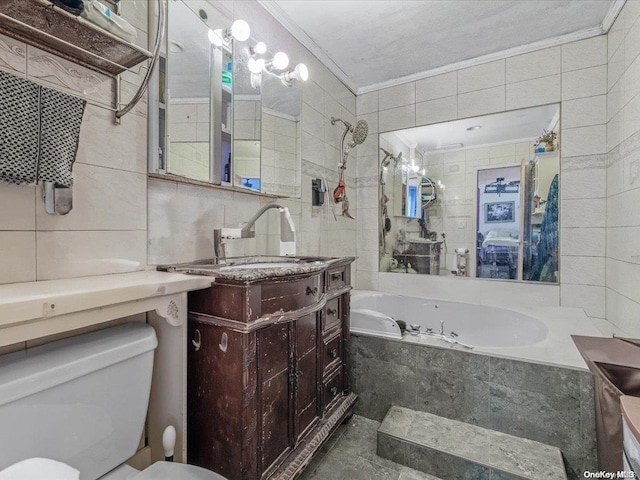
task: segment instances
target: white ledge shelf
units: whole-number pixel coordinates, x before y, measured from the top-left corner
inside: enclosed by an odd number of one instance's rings
[[[215,277],[210,277],[153,271],[127,273],[45,281],[0,285],[0,347],[45,336],[69,331],[144,312],[155,311],[172,325],[182,325],[186,319],[187,307],[186,292],[209,287]]]

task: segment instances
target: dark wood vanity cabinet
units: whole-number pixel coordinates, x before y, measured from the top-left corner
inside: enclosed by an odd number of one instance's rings
[[[208,289],[191,293],[189,298],[188,399],[187,462],[213,470],[231,480],[266,479],[287,479],[296,477],[337,426],[351,414],[357,397],[350,392],[348,377],[350,259],[344,259],[323,270],[303,274],[252,281],[219,279]]]

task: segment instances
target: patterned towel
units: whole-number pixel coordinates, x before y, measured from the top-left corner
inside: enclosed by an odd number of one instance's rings
[[[0,181],[17,184],[50,181],[62,186],[69,186],[73,184],[72,170],[77,151],[81,124],[86,102],[78,98],[50,89],[43,87],[24,79],[0,72]]]

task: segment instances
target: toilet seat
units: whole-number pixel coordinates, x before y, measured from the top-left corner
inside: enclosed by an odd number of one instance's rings
[[[227,480],[225,477],[208,470],[192,465],[160,461],[155,463],[143,471],[132,477],[131,480],[220,480]]]

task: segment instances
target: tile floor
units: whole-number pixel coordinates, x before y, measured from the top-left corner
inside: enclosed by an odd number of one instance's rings
[[[377,432],[380,422],[363,417],[354,415],[348,425],[342,425],[338,429],[301,476],[299,480],[440,480],[435,477],[392,462],[376,455]]]

